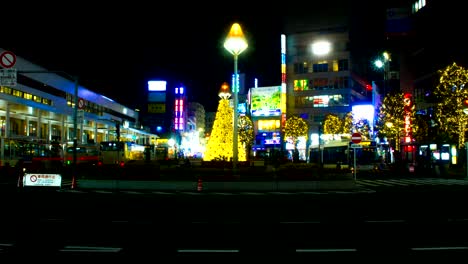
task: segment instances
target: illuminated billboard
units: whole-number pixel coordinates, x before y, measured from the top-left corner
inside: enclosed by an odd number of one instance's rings
[[[237,109],[239,114],[241,114],[245,115],[247,111],[247,107],[246,103],[240,103],[239,102],[238,107]]]
[[[352,106],[353,118],[354,119],[353,122],[356,122],[360,120],[368,120],[369,124],[373,124],[374,120],[374,115],[375,111],[374,110],[374,106],[370,104],[364,104],[362,105],[356,105]]]
[[[147,108],[148,113],[152,114],[165,113],[166,111],[166,105],[163,103],[149,103],[148,106],[148,110]]]
[[[251,115],[256,117],[263,116],[281,116],[281,86],[272,86],[270,87],[265,87],[251,88]]]
[[[149,92],[148,95],[148,102],[166,102],[166,92]]]
[[[166,91],[166,86],[167,82],[165,81],[148,81],[148,91]]]

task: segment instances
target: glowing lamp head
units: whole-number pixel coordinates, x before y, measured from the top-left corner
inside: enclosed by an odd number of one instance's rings
[[[379,59],[375,61],[374,64],[376,67],[380,69],[381,68],[384,66],[384,62],[381,60]]]
[[[312,44],[312,50],[313,54],[318,55],[324,55],[328,54],[331,50],[331,45],[329,42],[325,41],[320,41]]]
[[[247,42],[244,35],[240,25],[238,23],[234,23],[231,28],[229,33],[224,43],[224,48],[228,50],[231,54],[236,55],[238,55],[244,51],[248,46]]]
[[[383,51],[383,56],[385,61],[391,61],[391,59],[390,55],[386,50],[384,53]]]
[[[231,95],[230,87],[229,86],[227,82],[224,82],[221,86],[220,90],[218,94],[219,97],[223,99],[228,99]]]
[[[468,107],[468,98],[464,98],[466,99],[463,99],[463,105],[464,107]]]

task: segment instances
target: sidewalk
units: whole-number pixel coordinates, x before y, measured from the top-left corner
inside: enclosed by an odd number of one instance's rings
[[[318,181],[251,181],[247,182],[239,181],[153,181],[109,180],[79,180],[77,189],[103,189],[126,190],[146,190],[169,191],[198,191],[201,189],[204,191],[227,191],[231,192],[246,191],[266,192],[273,191],[296,191],[333,190],[348,190],[358,188],[354,180]]]

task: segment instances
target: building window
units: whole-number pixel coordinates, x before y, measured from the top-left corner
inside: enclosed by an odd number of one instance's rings
[[[349,69],[348,64],[348,60],[346,59],[342,59],[338,61],[338,70],[341,71],[348,71]]]
[[[309,80],[294,80],[294,91],[302,91],[309,90]]]
[[[333,86],[333,88],[338,89],[348,88],[350,87],[349,82],[349,78],[347,77],[337,77],[329,84]]]
[[[32,100],[32,94],[26,93],[24,93],[23,96],[23,98],[28,100]]]
[[[294,73],[297,74],[303,74],[308,72],[308,66],[307,62],[302,62],[300,63],[295,63],[294,66]]]
[[[334,72],[338,72],[339,70],[338,62],[337,60],[333,60],[332,71]]]
[[[328,63],[326,62],[318,62],[320,63],[313,64],[313,72],[328,72]]]
[[[51,105],[52,105],[52,100],[44,98],[42,98],[42,104]]]
[[[12,94],[12,89],[9,87],[4,86],[0,86],[0,92],[6,94]]]
[[[313,89],[316,90],[322,90],[328,88],[328,78],[316,78],[314,79],[313,80]]]
[[[305,97],[300,96],[298,97],[294,97],[296,107],[297,106],[301,106],[305,105]]]
[[[296,46],[296,56],[301,57],[306,56],[307,54],[307,47],[302,45],[303,46]]]
[[[13,93],[12,94],[17,97],[23,97],[23,92],[18,90],[13,90]]]

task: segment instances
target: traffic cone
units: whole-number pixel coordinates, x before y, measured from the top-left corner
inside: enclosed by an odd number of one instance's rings
[[[76,184],[77,186],[76,180],[76,176],[75,178],[74,174],[72,178],[71,189],[76,189]]]
[[[24,175],[25,174],[21,173],[18,175],[18,179],[17,186],[18,188],[22,188],[23,186],[23,179]]]
[[[202,191],[203,187],[203,183],[201,178],[198,178],[197,188],[197,192],[198,190],[199,192]]]

